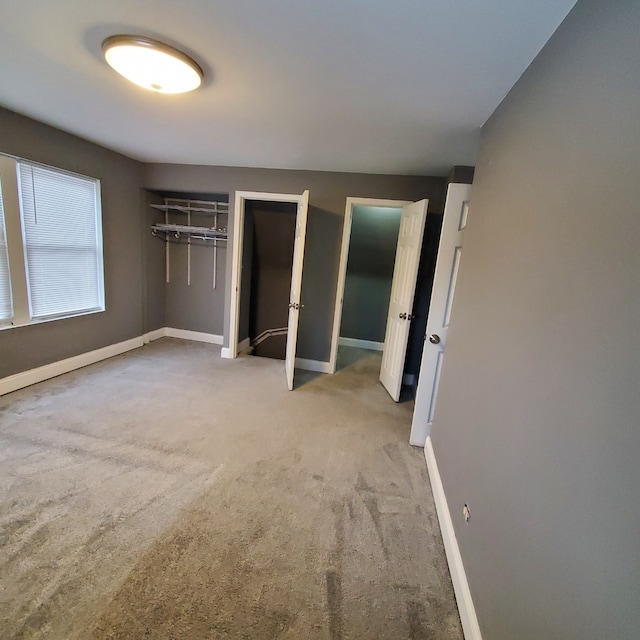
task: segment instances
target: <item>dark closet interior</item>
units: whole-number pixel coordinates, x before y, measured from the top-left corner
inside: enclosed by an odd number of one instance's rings
[[[241,334],[241,339],[250,338],[253,355],[279,359],[285,359],[290,291],[294,248],[297,207],[296,203],[286,203],[262,201],[246,201],[244,224],[240,318],[245,330]]]

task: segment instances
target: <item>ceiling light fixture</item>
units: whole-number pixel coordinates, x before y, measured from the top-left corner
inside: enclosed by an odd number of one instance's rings
[[[203,76],[203,70],[194,60],[184,53],[166,44],[146,37],[130,35],[114,35],[103,40],[102,47],[106,61],[113,69],[132,82],[142,87],[158,93],[167,93],[171,94],[189,92],[200,86]]]

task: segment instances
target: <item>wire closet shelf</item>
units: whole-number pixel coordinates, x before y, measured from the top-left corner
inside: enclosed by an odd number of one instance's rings
[[[218,242],[226,242],[228,238],[227,226],[218,224],[218,215],[228,216],[229,206],[227,202],[171,198],[165,198],[163,204],[150,203],[150,207],[164,212],[165,222],[151,225],[151,235],[164,238],[166,245],[166,283],[170,282],[170,257],[169,244],[186,238],[188,255],[187,266],[187,285],[191,285],[191,240],[200,240],[213,245],[213,262],[212,285],[215,290],[217,283],[217,252]],[[192,217],[209,216],[213,218],[213,226],[191,225]],[[182,214],[187,216],[187,225],[171,223],[169,215]]]

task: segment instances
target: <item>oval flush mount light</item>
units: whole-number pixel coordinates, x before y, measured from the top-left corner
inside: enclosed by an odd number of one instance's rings
[[[113,69],[132,82],[142,87],[158,93],[167,93],[171,94],[189,92],[200,86],[203,76],[203,70],[194,60],[184,53],[166,44],[146,37],[130,35],[113,35],[103,41],[102,46],[106,61]]]

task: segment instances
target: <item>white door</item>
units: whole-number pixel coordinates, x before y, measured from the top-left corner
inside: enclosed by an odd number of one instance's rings
[[[396,403],[400,395],[414,297],[428,204],[428,200],[422,200],[403,207],[396,254],[382,362],[380,380]]]
[[[303,192],[297,211],[295,237],[289,308],[288,327],[286,351],[285,366],[288,389],[293,391],[294,371],[299,315],[301,306],[300,299],[305,243],[309,195],[309,190]]]
[[[413,417],[410,439],[411,445],[424,446],[431,429],[437,395],[453,301],[461,257],[463,232],[466,226],[469,207],[469,197],[471,185],[451,183],[448,188],[429,311]]]

